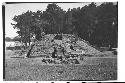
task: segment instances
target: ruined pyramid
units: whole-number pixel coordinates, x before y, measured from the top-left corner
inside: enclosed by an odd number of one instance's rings
[[[76,41],[75,39],[75,43],[71,42],[75,36],[70,34],[63,34],[62,36],[62,40],[55,39],[53,38],[57,35],[55,34],[47,34],[49,35],[45,35],[44,39],[40,41],[36,41],[29,49],[29,56],[49,56],[47,57],[51,56],[52,52],[54,51],[53,46],[57,45],[58,47],[58,43],[54,43],[54,45],[52,40],[59,42],[61,42],[61,46],[65,48],[64,49],[67,51],[65,52],[70,52],[71,54],[84,55],[91,55],[95,56],[93,55],[97,56],[102,55],[105,53],[101,52],[89,44],[84,40],[79,38],[78,37]],[[71,50],[69,47],[71,44],[75,50]],[[71,51],[68,51],[69,50]]]

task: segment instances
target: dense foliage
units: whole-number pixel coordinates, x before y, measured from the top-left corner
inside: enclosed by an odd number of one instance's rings
[[[20,15],[16,16],[14,16],[13,20],[17,23],[11,25],[15,28],[19,30],[17,32],[21,38],[21,41],[25,43],[29,42],[30,45],[31,40],[31,36],[32,38],[35,34],[35,39],[37,40],[41,40],[42,34],[40,33],[44,32],[46,34],[54,34],[59,33],[70,34],[74,34],[84,39],[85,40],[90,42],[90,44],[98,46],[106,46],[117,47],[118,29],[118,4],[114,4],[109,2],[107,3],[102,3],[102,4],[98,6],[94,3],[92,3],[81,8],[80,7],[78,8],[68,9],[68,11],[65,11],[55,3],[51,4],[48,4],[48,5],[45,11],[38,11],[36,12],[28,11]]]

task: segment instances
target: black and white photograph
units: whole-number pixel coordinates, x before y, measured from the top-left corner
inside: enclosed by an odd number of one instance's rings
[[[6,81],[116,81],[118,78],[118,64],[117,66],[118,52],[118,2],[5,2],[2,4],[3,24],[3,39],[4,43],[3,50],[3,80]]]

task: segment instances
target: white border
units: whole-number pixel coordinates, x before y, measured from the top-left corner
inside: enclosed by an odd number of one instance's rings
[[[125,34],[124,33],[125,33],[124,23],[125,24],[124,22],[125,13],[124,13],[125,9],[124,9],[125,7],[124,7],[125,6],[125,1],[124,0],[79,0],[79,1],[78,0],[68,0],[68,1],[67,0],[60,0],[60,1],[57,0],[55,1],[55,0],[30,0],[30,2],[117,2],[118,1],[118,80],[116,82],[125,82],[125,64],[124,63],[125,63],[124,57],[125,58],[125,54],[124,51],[125,51],[125,39],[124,36]],[[0,64],[0,74],[2,75],[0,76],[0,81],[1,83],[15,83],[15,81],[3,81],[3,53],[2,53],[3,52],[3,49],[2,48],[3,48],[3,29],[2,29],[2,25],[1,25],[1,28],[0,28],[0,33],[1,35],[0,35],[0,44],[2,45],[0,46],[0,55],[1,55],[0,61],[1,61],[1,64]],[[29,2],[25,0],[19,0],[17,1],[17,0],[14,0],[12,1],[12,0],[1,0],[1,6],[3,2]],[[48,81],[46,82],[46,81],[28,81],[29,83],[37,83],[38,82],[38,83],[51,83],[51,81]],[[62,82],[62,83],[66,83],[67,81],[61,81],[61,82],[58,81],[53,81],[54,83],[61,83]],[[70,83],[81,83],[82,81],[72,81]],[[27,83],[27,81],[18,81],[16,83]],[[1,16],[1,19],[2,19],[2,12],[0,13],[1,15],[0,15]],[[0,8],[0,11],[2,11],[2,8]],[[97,81],[92,81],[92,82],[97,82]],[[2,24],[2,20],[1,20],[1,24]],[[89,82],[89,81],[85,81],[85,82]],[[112,82],[112,81],[108,81],[108,82]],[[99,80],[98,82],[100,82]],[[115,82],[114,80],[113,82]],[[104,81],[105,82],[105,81]]]

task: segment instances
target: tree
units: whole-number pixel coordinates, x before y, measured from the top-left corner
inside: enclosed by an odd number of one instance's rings
[[[15,24],[11,24],[14,26],[12,27],[18,29],[17,33],[18,33],[20,37],[21,35],[21,41],[25,43],[26,47],[27,46],[27,42],[28,42],[30,46],[30,39],[32,35],[31,36],[32,31],[31,33],[31,27],[33,23],[33,18],[32,17],[33,13],[31,11],[27,11],[27,12],[17,16],[14,16],[13,20],[17,23]]]
[[[101,46],[106,46],[110,45],[113,47],[117,47],[118,28],[118,5],[114,5],[114,4],[109,2],[107,3],[102,3],[102,4],[98,6],[94,3],[92,2],[91,4],[81,7],[83,8],[77,7],[79,8],[68,9],[68,11],[65,11],[55,3],[51,4],[48,4],[47,8],[45,11],[41,11],[39,10],[36,12],[27,11],[27,12],[20,15],[14,17],[13,19],[16,23],[11,25],[15,28],[19,30],[17,32],[21,38],[21,41],[27,44],[27,41],[30,45],[30,39],[34,34],[36,39],[37,40],[41,40],[42,35],[40,34],[43,32],[45,32],[47,34],[66,33],[74,34],[72,33],[78,34],[78,36],[90,42],[91,44]]]
[[[72,15],[72,19],[73,19],[72,23],[75,27],[75,31],[79,32],[78,33],[78,36],[88,41],[92,44],[95,44],[99,46],[106,46],[110,45],[112,46],[117,45],[117,22],[118,24],[117,19],[118,21],[117,16],[118,16],[117,13],[117,9],[118,7],[112,3],[104,3],[99,6],[96,6],[95,3],[91,3],[91,4],[85,6],[80,9],[81,8],[75,8],[71,9]]]
[[[96,15],[97,11],[96,13],[96,7],[95,3],[92,3],[87,6],[85,6],[81,8],[80,7],[78,8],[74,8],[70,11],[72,12],[73,24],[75,27],[76,31],[77,31],[79,36],[84,39],[88,41],[92,40],[91,39],[92,34],[93,35],[96,24],[97,19]]]
[[[102,42],[99,44],[103,45],[102,44],[105,46],[111,45],[113,47],[117,47],[117,34],[118,36],[117,30],[118,32],[117,27],[118,29],[117,22],[118,24],[117,20],[118,21],[117,17],[118,19],[118,9],[117,5],[115,5],[112,3],[104,3],[99,6],[98,7],[98,11],[97,9],[98,15],[97,13],[98,21],[98,22],[95,33],[96,39],[97,40],[101,40],[98,42]]]
[[[47,27],[48,25],[48,27],[45,28],[47,33],[58,33],[56,32],[62,33],[64,25],[64,21],[65,11],[62,10],[64,9],[62,9],[57,5],[55,3],[53,4],[48,4],[46,11],[43,12],[43,16],[44,18],[48,23]]]

